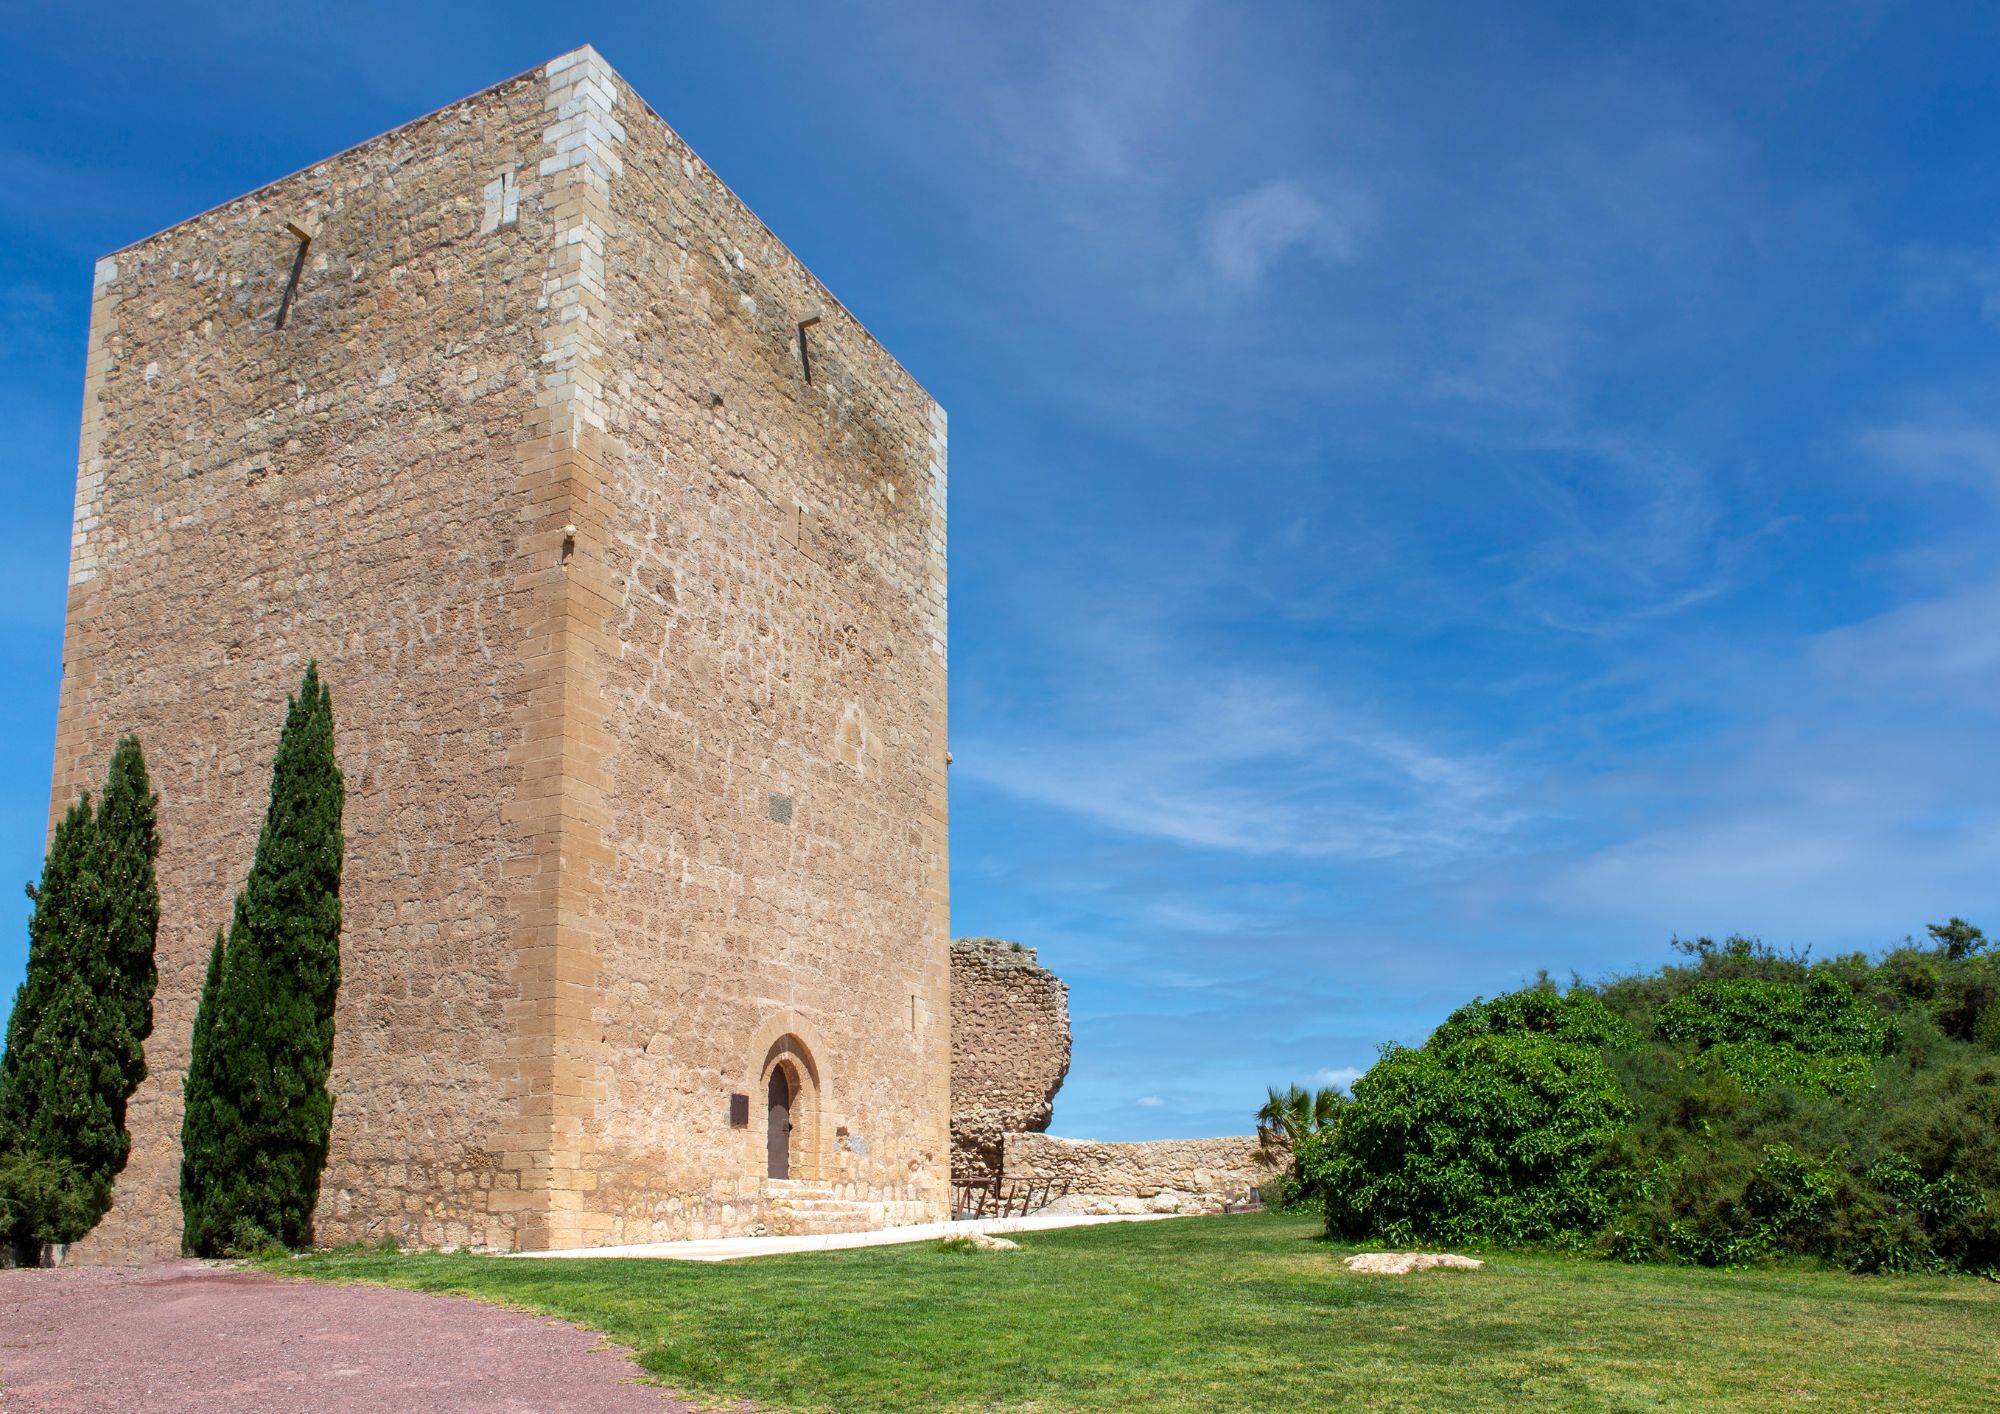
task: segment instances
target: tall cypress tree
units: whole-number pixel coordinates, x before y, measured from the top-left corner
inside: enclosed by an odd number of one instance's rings
[[[329,1138],[333,1101],[328,1089],[338,983],[344,784],[335,756],[331,699],[313,664],[292,701],[276,752],[268,810],[246,886],[236,900],[228,935],[212,958],[194,1036],[195,1058],[185,1084],[182,1183],[184,1247],[207,1256],[273,1239],[291,1247],[307,1245]]]
[[[93,1227],[110,1205],[113,1181],[126,1162],[131,1141],[124,1122],[128,1098],[145,1075],[144,1042],[150,1032],[159,908],[154,863],[157,853],[156,806],[137,739],[128,736],[117,745],[103,799],[94,810],[87,794],[71,807],[54,833],[39,887],[32,885],[29,968],[9,1019],[6,1054],[0,1058],[0,1152],[41,1162],[64,1191],[56,1217],[35,1233],[12,1232],[13,1241],[73,1241]]]
[[[129,734],[117,744],[97,812],[98,873],[103,887],[104,943],[99,956],[109,1047],[116,1052],[123,1088],[114,1106],[120,1127],[124,1125],[125,1101],[146,1075],[144,1044],[151,1034],[157,977],[155,951],[160,912],[156,871],[158,850],[157,806],[139,741]]]
[[[220,1057],[227,1048],[216,1023],[221,1004],[225,942],[223,932],[216,931],[193,1024],[191,1062],[184,1083],[184,1110],[182,1132],[181,1197],[184,1223],[183,1246],[189,1252],[212,1254],[226,1250],[230,1244],[229,1216],[211,1177],[224,1171],[225,1136],[233,1136],[239,1121],[224,1084]]]

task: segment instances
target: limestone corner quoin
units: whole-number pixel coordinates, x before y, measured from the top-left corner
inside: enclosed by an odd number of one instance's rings
[[[180,1095],[203,960],[251,861],[285,698],[313,657],[331,686],[349,798],[335,1117],[316,1238],[533,1249],[780,1230],[817,1204],[862,1225],[943,1217],[948,1195],[949,960],[946,815],[945,420],[942,410],[593,51],[585,47],[121,251],[98,263],[88,357],[51,818],[97,779],[120,732],[141,734],[162,802],[160,983],[147,1079],[129,1110],[134,1146],[108,1218],[75,1255],[104,1261],[177,1246]],[[789,1184],[771,1182],[766,1109],[774,1070],[790,1093]]]

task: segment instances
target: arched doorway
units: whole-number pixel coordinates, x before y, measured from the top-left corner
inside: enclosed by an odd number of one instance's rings
[[[803,1040],[793,1032],[783,1031],[764,1042],[754,1084],[763,1092],[766,1108],[765,1173],[768,1179],[818,1181],[824,1176],[820,1118],[825,1099],[819,1066]]]
[[[785,1065],[776,1065],[770,1072],[768,1096],[767,1143],[767,1178],[781,1180],[790,1178],[790,1150],[792,1095]]]

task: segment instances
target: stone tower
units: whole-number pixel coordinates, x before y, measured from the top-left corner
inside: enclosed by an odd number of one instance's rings
[[[110,1214],[80,1256],[175,1247],[182,1078],[206,951],[249,867],[287,692],[314,658],[331,686],[349,795],[334,1124],[317,1236],[534,1249],[942,1217],[949,1173],[944,412],[623,81],[586,47],[116,253],[98,264],[89,344],[52,810],[96,783],[118,734],[139,732],[162,799],[160,982],[147,1079],[129,1113],[135,1144]]]

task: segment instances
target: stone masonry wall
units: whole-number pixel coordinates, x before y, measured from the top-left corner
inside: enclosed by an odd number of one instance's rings
[[[203,961],[250,863],[286,695],[314,657],[331,686],[349,802],[333,1138],[317,1221],[318,1237],[527,1248],[755,1230],[764,1209],[762,1083],[781,1066],[803,1086],[793,1170],[910,1217],[942,1213],[948,1147],[943,413],[587,48],[348,151],[99,262],[88,359],[51,820],[100,778],[118,734],[139,731],[162,803],[160,982],[147,1078],[129,1110],[135,1145],[110,1214],[77,1257],[130,1256],[177,1246],[179,1092]],[[814,382],[805,382],[797,325],[813,315]],[[753,1097],[751,1130],[728,1127],[730,1094]]]
[[[523,454],[542,381],[543,332],[534,301],[554,232],[544,193],[530,180],[508,226],[484,229],[483,183],[541,148],[546,85],[539,73],[513,80],[99,261],[92,312],[51,815],[99,784],[116,737],[137,730],[161,799],[159,982],[146,1079],[127,1112],[134,1143],[109,1216],[76,1253],[83,1260],[177,1249],[180,1086],[205,958],[250,865],[287,695],[313,657],[330,683],[347,785],[344,974],[336,1021],[334,1126],[318,1226],[323,1236],[514,1244],[513,1217],[490,1210],[490,1193],[520,1180],[507,1163],[527,1084],[509,1040],[521,995],[508,919],[514,878],[533,846],[509,811],[522,785],[540,672],[519,648],[548,591],[527,535],[538,476]],[[276,321],[301,241],[291,222],[313,232],[283,328]]]
[[[994,1177],[1000,1173],[1003,1137],[1012,1131],[1045,1131],[1052,1117],[1053,1101],[1070,1065],[1071,1041],[1065,984],[1037,963],[1035,951],[1000,939],[959,939],[951,948],[951,1080],[952,1176],[960,1182]]]
[[[603,70],[606,103],[595,151],[607,180],[582,242],[600,255],[605,318],[585,323],[579,357],[595,369],[582,403],[590,478],[571,571],[589,647],[571,681],[588,733],[579,743],[582,914],[579,959],[592,975],[581,1132],[596,1188],[583,1199],[579,1241],[646,1242],[752,1229],[767,1210],[765,1096],[774,1066],[793,1084],[791,1175],[909,1221],[943,1216],[948,1184],[948,938],[944,584],[945,425],[942,410],[620,78]],[[730,1128],[730,1095],[751,1097],[751,1127]]]
[[[1281,1166],[1263,1152],[1255,1136],[1133,1142],[1082,1141],[1041,1134],[1013,1133],[1006,1136],[1004,1178],[1010,1182],[1059,1184],[1071,1195],[1059,1206],[1086,1211],[1181,1211],[1219,1208],[1222,1203],[1244,1201],[1251,1190],[1273,1183]]]

